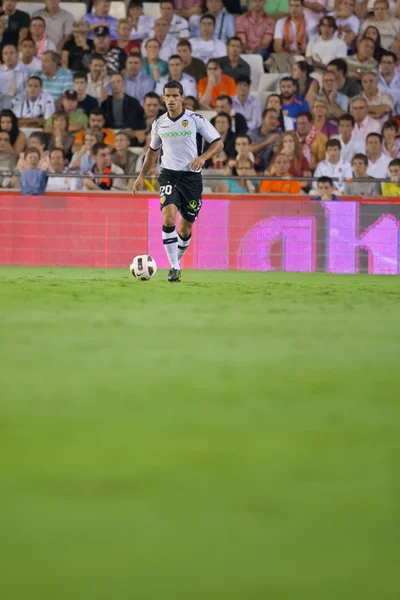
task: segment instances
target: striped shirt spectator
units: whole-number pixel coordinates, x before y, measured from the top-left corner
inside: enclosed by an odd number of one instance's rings
[[[275,22],[264,10],[264,0],[251,0],[251,10],[238,17],[236,21],[236,30],[237,34],[242,40],[245,51],[254,53],[263,51],[267,55],[266,51],[272,42],[275,26]]]
[[[34,73],[34,75],[41,78],[43,87],[43,91],[48,92],[53,97],[54,101],[58,100],[64,92],[73,88],[73,76],[71,70],[58,67],[59,55],[51,50],[44,53],[42,60],[42,70]]]

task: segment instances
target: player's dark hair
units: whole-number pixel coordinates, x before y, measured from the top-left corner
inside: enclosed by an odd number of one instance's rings
[[[239,75],[236,79],[236,84],[241,83],[245,83],[249,85],[250,87],[251,83],[251,80],[249,76],[247,75]]]
[[[368,167],[368,159],[366,155],[362,153],[355,153],[357,154],[353,155],[352,161],[352,165],[355,160],[361,160],[363,163],[364,161],[365,166]]]
[[[395,166],[400,166],[400,159],[393,159],[389,164],[388,166],[390,170],[390,167]]]
[[[308,111],[304,111],[297,114],[296,120],[300,117],[306,117],[309,122],[311,123],[313,122],[313,118],[311,113]]]
[[[229,128],[230,130],[232,125],[232,120],[229,114],[225,112],[220,112],[216,115],[215,119],[217,119],[219,117],[223,117],[227,119],[228,120]]]
[[[338,119],[339,124],[341,121],[351,122],[352,126],[354,127],[355,123],[354,117],[351,115],[347,113],[345,113],[338,118]]]
[[[218,100],[224,100],[228,101],[228,102],[232,107],[232,100],[230,96],[226,95],[221,95],[216,98],[216,102]]]
[[[340,71],[345,77],[347,74],[348,68],[345,60],[339,58],[333,60],[328,63],[328,66],[335,66],[338,71]]]
[[[328,176],[321,176],[320,178],[319,176],[317,183],[329,183],[333,188],[333,183],[332,179]]]
[[[108,145],[103,142],[97,142],[92,148],[92,154],[96,157],[100,150],[103,150],[108,148]]]
[[[42,85],[42,80],[39,76],[33,75],[28,78],[28,83],[31,80],[35,80],[39,82],[42,87],[43,83]]]
[[[339,140],[337,139],[329,139],[326,144],[326,148],[333,147],[331,148],[335,147],[341,150],[341,144]]]
[[[383,140],[382,135],[374,132],[370,132],[366,137],[366,143],[370,138],[375,137],[377,137],[379,140],[381,144]]]
[[[182,86],[180,82],[174,80],[170,80],[164,85],[163,92],[165,95],[165,90],[168,89],[178,89],[180,94],[180,95],[184,95],[183,87]]]
[[[86,73],[82,71],[78,71],[73,74],[73,81],[74,81],[78,80],[83,79],[87,82],[88,78]]]
[[[206,13],[201,17],[200,22],[201,22],[206,19],[209,19],[213,21],[215,28],[216,21],[215,17],[211,14],[210,13]]]

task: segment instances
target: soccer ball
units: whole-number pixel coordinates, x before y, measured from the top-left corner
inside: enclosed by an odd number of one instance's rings
[[[142,280],[148,280],[152,278],[157,271],[157,266],[155,260],[151,256],[145,255],[137,255],[133,260],[130,266],[130,270],[132,275],[137,279]]]

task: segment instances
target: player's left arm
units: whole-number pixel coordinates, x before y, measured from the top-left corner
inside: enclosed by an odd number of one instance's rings
[[[222,140],[219,138],[212,142],[207,151],[203,153],[195,159],[192,162],[190,166],[193,171],[198,171],[203,168],[205,162],[223,150],[224,144]]]

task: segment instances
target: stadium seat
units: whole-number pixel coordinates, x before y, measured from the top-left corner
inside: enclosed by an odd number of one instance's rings
[[[109,11],[110,16],[115,18],[119,20],[120,19],[126,18],[126,6],[124,2],[118,1],[113,1],[111,2],[110,13]]]
[[[264,73],[263,59],[260,55],[252,54],[254,55],[248,54],[242,54],[241,58],[250,65],[251,71],[251,79],[252,83],[251,90],[257,91],[259,87],[259,82],[261,77]]]
[[[60,8],[65,10],[69,12],[74,16],[74,21],[78,21],[88,12],[86,4],[83,2],[60,2]]]
[[[251,96],[252,95],[258,98],[260,102],[262,112],[265,109],[266,103],[268,96],[269,95],[267,91],[259,91],[257,92],[251,92]]]
[[[264,73],[261,77],[259,83],[258,91],[275,92],[280,81],[283,77],[291,75],[288,73]]]
[[[217,112],[213,110],[198,110],[197,113],[201,115],[206,119],[210,121],[217,115]]]
[[[158,3],[149,2],[145,2],[144,1],[143,6],[144,15],[149,16],[155,19],[157,19],[160,15],[160,4]]]
[[[42,2],[18,2],[16,6],[17,10],[20,10],[27,13],[32,17],[33,13],[44,8],[44,3]]]

